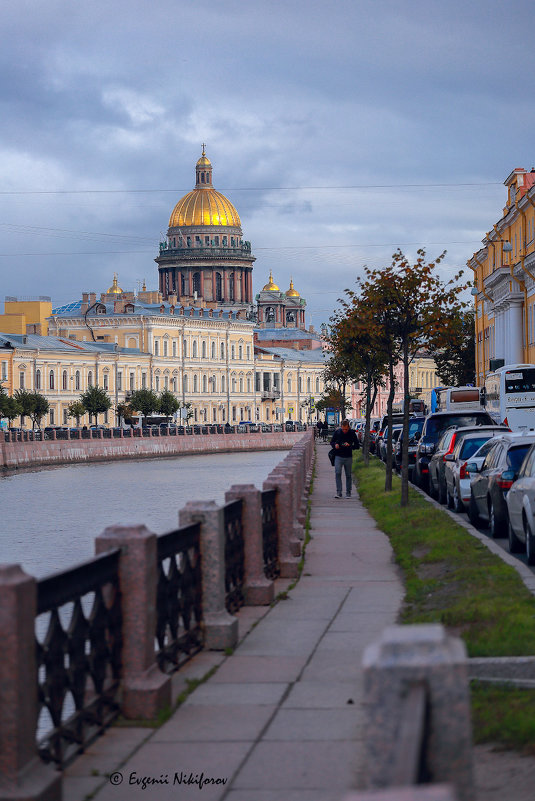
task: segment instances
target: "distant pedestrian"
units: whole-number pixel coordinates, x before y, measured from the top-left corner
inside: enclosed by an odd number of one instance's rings
[[[341,424],[341,427],[335,430],[331,440],[331,446],[336,451],[335,462],[336,498],[342,498],[342,468],[345,472],[346,482],[346,498],[351,497],[352,481],[351,468],[352,470],[352,453],[358,446],[358,442],[355,431],[351,429],[348,420],[344,419]]]

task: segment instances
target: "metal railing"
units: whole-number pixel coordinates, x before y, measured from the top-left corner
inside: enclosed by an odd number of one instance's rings
[[[64,767],[109,725],[119,712],[118,694],[121,670],[122,623],[118,571],[120,551],[115,549],[69,569],[37,581],[36,654],[39,722],[36,736],[38,752],[43,760]]]
[[[285,429],[291,431],[304,431],[308,428],[305,423],[293,422],[284,425],[259,423],[255,424],[238,424],[233,426],[225,424],[195,424],[191,426],[179,426],[172,424],[166,424],[129,428],[114,427],[110,428],[104,426],[76,428],[58,427],[33,430],[25,430],[17,429],[4,431],[5,443],[53,440],[86,439],[110,439],[140,437],[180,436],[188,435],[229,434],[242,433],[246,430],[250,433],[266,433],[279,432]]]
[[[262,536],[264,573],[267,578],[273,580],[280,575],[280,568],[278,554],[278,538],[277,515],[276,498],[277,492],[275,489],[262,491],[261,499],[262,503],[261,511],[262,517]]]
[[[243,503],[240,499],[224,505],[223,510],[225,545],[225,605],[228,612],[234,615],[244,604],[244,576],[245,572],[244,555],[244,534],[242,522],[242,515]]]
[[[157,540],[157,564],[158,576],[156,608],[157,612],[156,640],[157,644],[157,662],[162,671],[171,672],[177,669],[203,647],[203,628],[201,553],[200,548],[200,523],[195,523],[172,532],[160,535]]]

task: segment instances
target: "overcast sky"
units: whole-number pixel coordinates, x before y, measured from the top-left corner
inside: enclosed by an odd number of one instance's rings
[[[280,289],[287,290],[291,277],[308,304],[308,322],[318,326],[330,316],[345,287],[352,287],[365,266],[386,265],[397,246],[412,258],[420,245],[432,257],[447,249],[444,277],[464,265],[503,210],[506,194],[503,181],[514,167],[533,167],[535,51],[532,44],[535,16],[534,0],[409,0],[321,0],[91,0],[21,0],[3,5],[0,23],[0,297],[50,295],[55,306],[79,298],[83,291],[105,291],[117,271],[122,289],[135,289],[143,279],[156,289],[158,241],[165,235],[173,205],[195,185],[195,165],[204,142],[213,167],[213,186],[228,196],[240,214],[244,236],[253,243],[255,293],[267,282],[270,268]]]

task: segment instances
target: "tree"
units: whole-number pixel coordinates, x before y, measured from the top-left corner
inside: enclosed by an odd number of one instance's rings
[[[22,389],[18,389],[15,393],[14,397],[22,409],[21,414],[25,416],[29,416],[32,421],[32,429],[39,427],[42,419],[49,412],[49,404],[47,399],[39,393]]]
[[[160,401],[158,396],[154,391],[147,389],[135,390],[128,399],[129,405],[136,411],[141,413],[145,418],[160,410]]]
[[[14,397],[9,397],[1,383],[0,384],[0,419],[5,418],[11,423],[14,419],[22,414],[22,407]]]
[[[460,313],[452,313],[449,326],[450,332],[450,339],[442,348],[430,350],[437,366],[437,376],[445,386],[464,386],[475,383],[475,316],[473,310],[467,310]]]
[[[79,426],[80,418],[86,413],[86,409],[80,400],[72,402],[67,409],[67,416],[70,418],[76,418],[76,425]]]
[[[119,420],[123,419],[125,423],[130,424],[132,423],[132,418],[136,412],[128,401],[124,403],[119,403],[117,406],[117,413],[119,417]]]
[[[89,415],[89,417],[94,416],[96,425],[98,419],[98,414],[108,411],[112,405],[111,401],[104,389],[97,386],[91,386],[80,396],[80,402]]]
[[[176,398],[173,393],[168,390],[163,390],[159,397],[159,412],[170,419],[179,408],[179,402]]]
[[[425,251],[419,248],[415,264],[411,264],[400,250],[393,254],[391,265],[387,268],[372,270],[366,269],[366,281],[361,283],[362,297],[366,300],[365,307],[373,309],[388,304],[391,316],[396,323],[393,333],[395,345],[399,350],[403,366],[404,411],[402,453],[402,471],[401,506],[408,505],[408,468],[409,392],[409,365],[417,352],[427,345],[437,348],[445,347],[451,336],[452,322],[468,304],[458,300],[469,284],[459,284],[462,270],[444,283],[435,271],[444,258],[445,252],[432,262],[427,262]]]

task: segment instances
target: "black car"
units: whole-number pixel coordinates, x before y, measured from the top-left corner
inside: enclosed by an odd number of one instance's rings
[[[442,434],[451,426],[462,427],[466,426],[495,425],[495,422],[485,410],[467,410],[454,412],[450,411],[431,413],[425,420],[418,444],[416,462],[413,476],[414,484],[427,491],[429,486],[428,480],[429,474],[429,462],[436,448],[437,443]]]
[[[414,416],[409,419],[408,459],[408,464],[409,478],[411,478],[415,467],[418,443],[425,420],[425,416]],[[402,430],[396,443],[394,455],[395,469],[401,471],[403,432]]]

